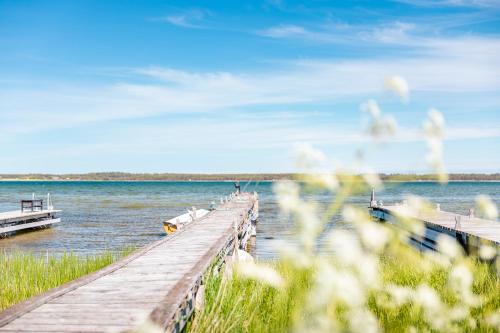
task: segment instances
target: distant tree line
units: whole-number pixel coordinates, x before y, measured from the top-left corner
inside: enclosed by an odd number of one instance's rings
[[[103,181],[232,181],[236,180],[245,181],[251,180],[260,181],[268,181],[289,179],[293,179],[296,174],[290,173],[262,173],[256,174],[246,173],[216,174],[167,173],[137,173],[115,172],[99,172],[95,173],[75,174],[1,174],[0,179],[7,180],[62,180]],[[485,174],[483,173],[457,173],[448,175],[451,181],[500,181],[500,173]],[[432,174],[380,174],[381,180],[392,181],[434,181],[437,177]]]

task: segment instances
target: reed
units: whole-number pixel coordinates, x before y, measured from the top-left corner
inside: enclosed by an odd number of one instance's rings
[[[295,264],[280,261],[270,264],[282,276],[286,277],[287,284],[282,288],[275,288],[260,280],[243,278],[235,274],[226,281],[219,275],[212,275],[207,281],[205,293],[206,302],[203,311],[197,313],[188,328],[188,332],[289,332],[295,330],[308,320],[308,310],[316,300],[309,299],[308,294],[315,286],[316,272],[311,269],[297,269]],[[460,301],[448,285],[450,271],[437,264],[423,270],[428,262],[427,258],[413,249],[404,249],[407,260],[401,260],[402,256],[381,258],[380,267],[384,288],[369,291],[366,307],[374,314],[382,331],[390,332],[423,331],[432,330],[427,321],[424,307],[416,305],[414,301],[403,302],[395,306],[393,297],[388,294],[388,286],[397,286],[413,288],[424,284],[437,291],[445,307],[456,307]],[[462,319],[457,321],[454,328],[459,331],[497,332],[495,325],[488,325],[485,319],[488,313],[494,313],[500,309],[500,281],[488,265],[473,259],[467,259],[466,264],[474,276],[473,293],[483,300],[480,306],[475,307]],[[360,315],[357,319],[348,317],[342,305],[336,307],[334,295],[327,303],[331,303],[324,310],[325,322],[337,322],[340,326],[333,331],[354,331],[351,321],[367,319]],[[446,313],[435,313],[443,316],[450,315]]]
[[[15,304],[82,276],[98,270],[112,263],[118,259],[132,252],[134,248],[126,248],[118,252],[106,251],[97,255],[80,256],[74,253],[64,253],[60,255],[48,254],[38,254],[16,251],[12,252],[0,251],[0,311],[5,309]]]

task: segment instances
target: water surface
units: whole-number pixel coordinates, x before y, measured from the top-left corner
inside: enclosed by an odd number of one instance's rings
[[[0,182],[0,211],[19,210],[19,201],[23,198],[31,198],[33,191],[40,198],[45,198],[46,193],[51,193],[55,208],[64,210],[60,215],[63,222],[48,229],[21,233],[6,239],[0,239],[0,249],[16,249],[40,252],[57,252],[71,251],[84,254],[100,252],[105,249],[118,250],[126,246],[142,246],[165,236],[162,226],[163,220],[185,213],[188,207],[207,208],[212,201],[219,202],[221,197],[234,190],[232,182],[88,182],[66,181],[43,182],[31,181]],[[422,196],[441,205],[442,209],[465,214],[474,204],[474,197],[479,194],[488,194],[496,203],[500,202],[500,182],[455,182],[444,186],[430,182],[408,182],[406,183],[389,183],[383,191],[377,194],[378,198],[386,203],[401,201],[406,194],[413,194]],[[293,221],[280,215],[270,182],[242,184],[246,191],[256,190],[260,197],[260,219],[256,244],[252,251],[258,258],[271,258],[276,255],[275,246],[279,240],[293,240]],[[369,201],[369,192],[349,200],[354,204],[366,207]],[[332,198],[327,195],[317,194],[312,198],[322,204],[326,204]],[[328,227],[346,227],[335,217]]]

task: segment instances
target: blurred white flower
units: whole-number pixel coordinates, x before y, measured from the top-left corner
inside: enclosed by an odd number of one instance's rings
[[[413,295],[413,290],[409,288],[401,286],[391,284],[391,285],[386,286],[385,290],[388,292],[396,306],[399,307],[410,301]]]
[[[498,311],[496,312],[491,314],[486,317],[486,323],[490,326],[494,328],[496,328],[497,331],[500,331],[500,311]]]
[[[370,188],[376,189],[380,189],[382,186],[382,182],[378,174],[374,172],[367,172],[362,174],[363,179]]]
[[[351,205],[345,205],[342,211],[342,214],[345,221],[348,222],[355,224],[366,224],[370,222],[371,222],[369,215],[363,210],[360,209]]]
[[[386,88],[390,90],[394,93],[404,101],[407,101],[409,97],[409,87],[407,82],[403,77],[397,76],[392,76],[385,79],[385,84]]]
[[[381,115],[381,111],[376,101],[372,99],[369,100],[361,104],[360,108],[362,112],[364,112],[368,114],[373,118],[379,118]]]
[[[439,330],[443,329],[447,319],[443,314],[444,312],[443,305],[439,296],[435,290],[426,285],[420,285],[416,290],[414,296],[414,302],[421,306],[426,320],[434,329]]]
[[[140,333],[160,333],[165,332],[163,328],[149,319],[148,320],[148,315],[146,312],[144,315],[145,321],[137,327],[135,328],[133,332]]]
[[[338,189],[339,184],[338,180],[335,174],[331,173],[313,173],[305,175],[300,178],[309,185],[315,187],[328,190],[332,192]]]
[[[456,293],[461,295],[463,303],[469,305],[473,306],[479,304],[479,298],[475,296],[472,292],[473,275],[470,271],[463,263],[452,268],[449,277],[449,284]]]
[[[317,213],[316,204],[312,202],[302,202],[295,208],[294,212],[297,222],[297,224],[300,228],[298,236],[303,246],[306,251],[312,251],[314,247],[317,236],[322,232],[323,225]]]
[[[296,163],[298,168],[307,170],[318,167],[325,163],[327,159],[324,153],[317,149],[306,143],[300,143],[295,145],[295,157]]]
[[[449,311],[448,315],[451,320],[456,321],[460,321],[466,318],[470,313],[468,307],[464,306],[456,306]]]
[[[300,248],[294,244],[281,240],[277,240],[273,246],[277,253],[279,253],[281,258],[290,262],[295,266],[299,268],[303,268],[311,266],[312,258],[308,254],[304,252],[302,248]]]
[[[478,216],[483,217],[487,219],[496,220],[498,217],[498,210],[496,205],[488,196],[484,195],[478,195],[475,200],[476,211],[478,215]]]
[[[433,311],[439,313],[442,308],[441,300],[435,290],[426,285],[420,285],[416,290],[414,296],[414,300],[415,302],[428,310]]]
[[[390,136],[394,135],[396,133],[398,126],[396,119],[393,116],[389,115],[384,117],[385,129]]]
[[[444,118],[441,112],[434,108],[430,108],[428,112],[428,119],[424,123],[423,128],[424,126],[424,133],[427,138],[442,138],[444,129]]]
[[[330,265],[328,261],[321,259],[319,259],[316,263],[315,280],[314,287],[309,295],[308,305],[316,309],[324,307],[331,302],[336,292],[335,286],[335,282],[337,278],[338,273],[335,268]]]
[[[358,232],[360,236],[363,243],[370,249],[376,252],[380,251],[385,247],[389,240],[389,231],[384,226],[376,224],[378,222],[373,222],[369,222],[362,225],[358,228]]]
[[[460,246],[455,239],[454,239],[447,235],[443,234],[439,235],[437,240],[438,246],[438,251],[446,256],[451,259],[457,258],[463,254],[463,251]]]
[[[390,116],[383,116],[377,102],[374,100],[369,100],[366,102],[362,103],[360,107],[361,111],[367,113],[370,117],[370,122],[367,129],[368,133],[375,139],[378,140],[386,138],[394,135],[397,129],[397,123],[394,117]]]
[[[373,256],[365,253],[365,256],[359,261],[355,267],[355,269],[358,273],[360,281],[362,282],[367,289],[373,289],[378,287],[380,282],[379,277],[379,271],[378,260]]]
[[[352,232],[345,230],[334,230],[329,233],[328,239],[328,243],[330,248],[334,253],[336,257],[341,263],[353,265],[362,260],[364,255],[359,243],[359,240],[354,236]]]
[[[479,255],[481,259],[486,260],[490,260],[494,258],[497,254],[497,251],[495,247],[488,245],[481,245],[479,251]]]
[[[380,325],[377,319],[374,314],[366,309],[361,309],[357,308],[349,311],[349,326],[351,332],[366,333],[375,333],[381,331]]]
[[[275,288],[279,288],[284,285],[284,281],[280,274],[270,267],[269,266],[248,261],[249,262],[241,262],[237,264],[237,272],[244,277],[251,279],[257,280],[264,283],[269,285]]]
[[[300,188],[298,184],[292,181],[281,181],[273,184],[273,189],[277,196],[278,203],[281,209],[285,213],[289,213],[298,207],[301,201],[299,196]]]
[[[447,170],[445,169],[442,154],[442,141],[444,130],[444,117],[438,110],[431,108],[428,112],[428,119],[423,124],[424,135],[428,147],[428,151],[426,158],[428,164],[438,176],[438,181],[445,184],[448,180]]]
[[[335,290],[335,295],[337,299],[344,303],[348,306],[353,308],[362,306],[365,302],[365,291],[363,287],[359,284],[358,280],[355,275],[346,271],[342,271],[330,277],[330,281],[332,285],[333,290]]]
[[[461,264],[452,268],[451,273],[450,271],[449,281],[452,287],[458,289],[456,290],[470,289],[472,285],[473,281],[473,277],[469,269],[465,265]]]

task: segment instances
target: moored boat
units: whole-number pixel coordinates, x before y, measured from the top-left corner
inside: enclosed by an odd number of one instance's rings
[[[211,211],[204,209],[197,209],[194,207],[186,213],[168,220],[163,222],[164,229],[167,234],[171,234],[182,228],[193,221],[202,217],[209,213]]]

